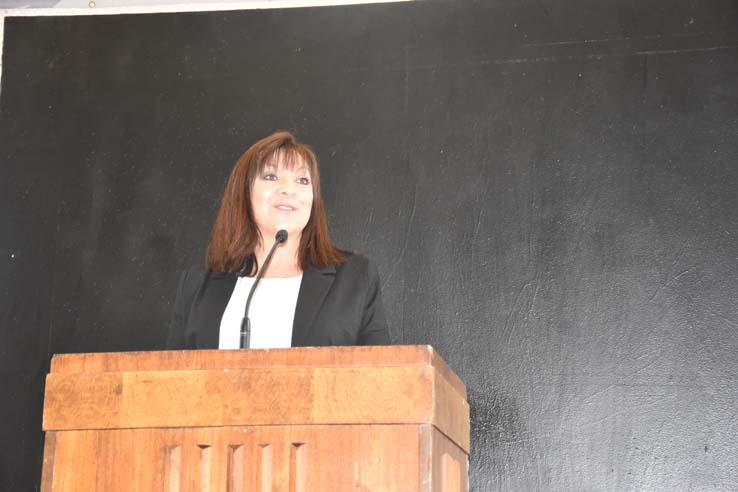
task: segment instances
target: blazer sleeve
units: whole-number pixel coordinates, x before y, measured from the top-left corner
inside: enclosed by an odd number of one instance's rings
[[[190,275],[190,271],[183,271],[180,275],[178,286],[176,292],[176,296],[165,347],[168,350],[186,349],[185,333],[186,320],[192,301],[192,296],[188,295],[187,288]]]
[[[377,270],[373,263],[369,261],[367,267],[367,286],[364,309],[358,339],[358,345],[389,345],[391,342],[387,323],[382,301],[379,275]]]

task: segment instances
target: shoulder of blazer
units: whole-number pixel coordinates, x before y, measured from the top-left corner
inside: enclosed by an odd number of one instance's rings
[[[369,276],[369,272],[372,267],[372,265],[368,258],[360,254],[354,253],[346,253],[344,262],[334,267],[336,275],[358,275],[365,278]]]
[[[207,272],[201,267],[193,267],[183,272],[181,280],[181,291],[184,297],[187,301],[186,304],[191,305],[197,293],[202,291],[202,287],[209,281],[226,280],[234,281],[239,274],[230,272]]]
[[[344,262],[340,264],[331,264],[326,267],[322,268],[311,265],[308,265],[303,275],[309,278],[314,278],[319,275],[350,276],[358,275],[367,278],[371,277],[374,270],[374,266],[367,257],[360,254],[344,251]]]

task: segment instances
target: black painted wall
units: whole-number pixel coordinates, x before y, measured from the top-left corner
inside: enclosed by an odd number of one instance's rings
[[[738,489],[738,304],[738,6],[734,1],[509,1],[476,3],[418,3],[283,10],[115,16],[6,19],[1,99],[0,262],[0,375],[0,491],[36,490],[40,475],[43,378],[52,353],[152,349],[162,347],[178,270],[201,261],[223,183],[234,161],[249,144],[277,128],[289,129],[314,147],[319,155],[334,237],[341,246],[369,254],[379,265],[395,343],[432,343],[468,384],[472,409],[471,485],[474,491],[725,491]]]

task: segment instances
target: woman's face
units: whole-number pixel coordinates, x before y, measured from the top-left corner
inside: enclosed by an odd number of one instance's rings
[[[308,169],[304,164],[295,166],[290,170],[276,162],[274,165],[267,165],[262,173],[256,176],[251,192],[251,203],[255,221],[266,246],[270,245],[277,231],[284,229],[289,233],[288,240],[298,240],[310,217],[313,200],[313,191],[311,179]]]

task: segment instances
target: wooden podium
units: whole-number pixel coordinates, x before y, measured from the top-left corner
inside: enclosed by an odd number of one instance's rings
[[[43,425],[46,434],[41,492],[95,491],[360,492],[455,492],[468,490],[469,414],[465,386],[430,346],[391,346],[385,347],[342,347],[231,351],[177,351],[56,355],[47,378]]]

